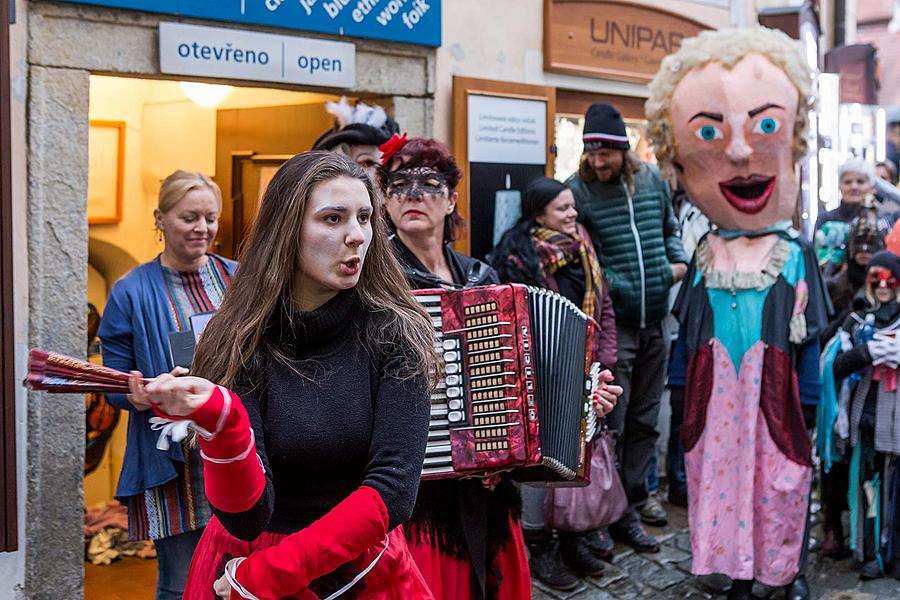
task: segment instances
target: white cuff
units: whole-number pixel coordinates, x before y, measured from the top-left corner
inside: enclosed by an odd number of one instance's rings
[[[243,598],[249,600],[261,600],[244,588],[237,580],[235,576],[237,568],[247,557],[237,557],[228,561],[225,566],[224,575],[232,589],[238,593]]]
[[[253,428],[250,426],[250,440],[248,446],[241,454],[230,458],[215,458],[207,456],[202,450],[200,450],[201,458],[206,461],[217,464],[228,464],[244,460],[252,452],[255,447],[255,434]]]

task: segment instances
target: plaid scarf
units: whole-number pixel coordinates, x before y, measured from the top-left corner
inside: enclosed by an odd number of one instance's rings
[[[600,264],[587,230],[578,222],[576,234],[570,234],[538,226],[530,230],[534,241],[540,263],[543,278],[542,287],[556,291],[560,291],[554,276],[559,269],[580,259],[585,274],[585,291],[581,309],[600,323],[601,301],[603,291]]]

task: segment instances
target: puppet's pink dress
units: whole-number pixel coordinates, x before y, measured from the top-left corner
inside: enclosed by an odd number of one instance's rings
[[[713,340],[714,388],[707,411],[706,428],[695,446],[685,457],[689,493],[689,514],[693,553],[693,570],[695,574],[723,573],[735,579],[754,580],[773,586],[781,586],[791,582],[797,573],[806,516],[811,469],[788,459],[775,445],[759,405],[759,385],[764,345],[759,341],[745,353],[738,378],[725,348],[718,340]]]
[[[787,338],[805,309],[808,294],[801,246],[781,239],[767,273],[723,277],[708,269],[702,277],[699,269],[691,271],[693,292],[689,302],[705,304],[702,321],[712,320],[712,327],[704,326],[707,336],[696,336],[688,370],[685,411],[685,458],[689,497],[688,511],[692,545],[692,571],[697,575],[721,573],[734,579],[755,580],[774,587],[789,584],[798,572],[810,488],[809,443],[802,423],[795,366],[779,343],[766,343],[780,337]],[[783,309],[785,302],[789,314],[778,315]],[[694,326],[701,322],[695,312]],[[727,280],[729,287],[717,287]]]

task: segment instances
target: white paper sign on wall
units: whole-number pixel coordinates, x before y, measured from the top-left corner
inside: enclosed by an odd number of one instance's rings
[[[473,162],[516,164],[546,164],[547,159],[546,116],[547,105],[544,101],[471,94],[468,97],[468,161]]]
[[[327,87],[350,88],[355,87],[355,45],[351,43],[251,32],[240,30],[160,22],[159,30],[160,69],[163,73],[258,81],[265,81]]]

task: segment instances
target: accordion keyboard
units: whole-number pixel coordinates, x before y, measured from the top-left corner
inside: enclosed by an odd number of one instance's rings
[[[475,452],[505,451],[509,449],[509,427],[519,425],[519,410],[507,409],[507,401],[518,400],[514,393],[518,385],[517,371],[512,366],[517,362],[508,356],[514,350],[511,340],[510,322],[501,320],[496,301],[486,301],[464,307],[467,359],[466,374],[469,380],[472,412],[471,427],[459,429],[474,431]]]
[[[448,358],[455,358],[454,354],[446,355],[454,350],[455,344],[451,342],[446,349],[443,342],[440,295],[418,295],[417,299],[429,315],[435,332],[435,348],[444,357],[444,373],[431,395],[431,411],[423,474],[453,473],[449,427],[449,401],[447,390],[446,374],[452,370],[459,370],[458,361],[451,361],[452,367],[448,367]],[[455,386],[452,394],[461,393],[461,386]]]
[[[594,322],[573,304],[555,292],[513,284],[504,284],[454,290],[418,290],[413,294],[431,318],[435,334],[435,347],[442,355],[444,364],[439,383],[432,392],[428,438],[422,472],[423,479],[482,476],[509,470],[519,481],[562,482],[585,482],[588,476],[590,448],[589,441],[593,428],[590,394],[598,382],[598,371],[591,363],[591,337],[594,333]]]
[[[509,466],[522,460],[522,444],[511,444],[511,437],[522,438],[520,411],[509,407],[518,400],[520,383],[516,367],[518,352],[515,343],[515,331],[511,321],[503,318],[496,300],[472,298],[465,304],[442,305],[442,294],[417,294],[417,299],[429,315],[435,330],[435,344],[444,361],[444,373],[431,396],[431,417],[422,476],[436,477],[499,466]],[[447,314],[453,319],[452,323],[443,322]],[[511,435],[512,428],[519,428],[515,436]]]

